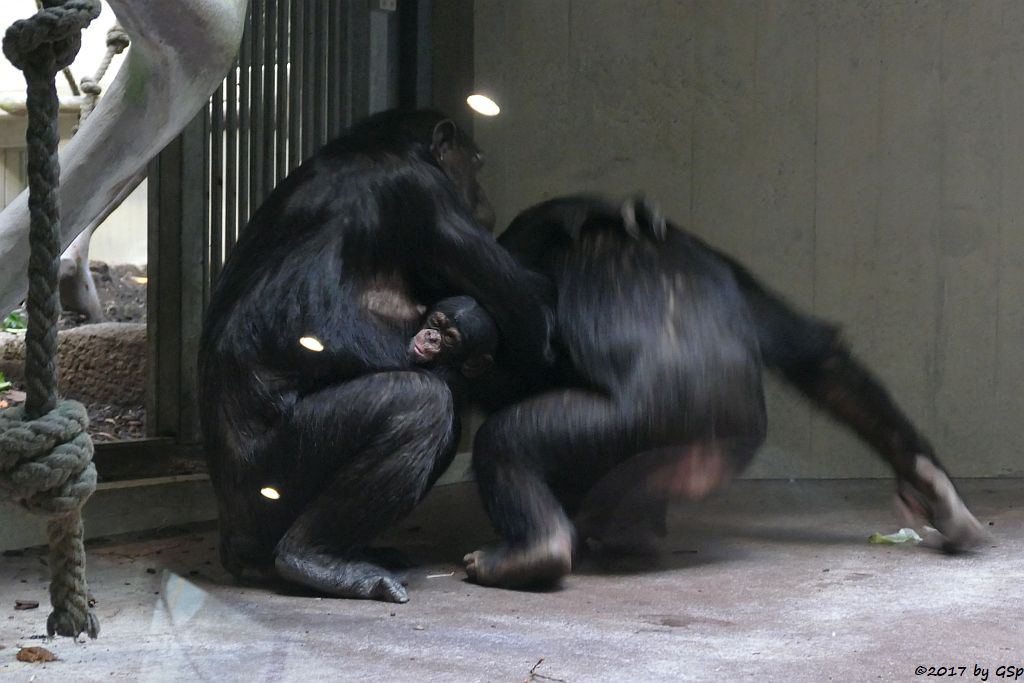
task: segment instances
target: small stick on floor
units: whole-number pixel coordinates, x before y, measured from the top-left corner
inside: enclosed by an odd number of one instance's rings
[[[530,681],[542,680],[560,683],[568,683],[563,679],[556,678],[537,673],[536,672],[537,668],[546,660],[542,656],[529,671],[529,678],[523,683],[530,683]]]

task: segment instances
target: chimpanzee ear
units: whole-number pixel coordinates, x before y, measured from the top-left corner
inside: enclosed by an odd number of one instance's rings
[[[456,124],[451,119],[444,119],[435,125],[432,133],[431,150],[434,157],[439,160],[443,158],[455,145],[457,132]]]
[[[471,379],[479,377],[486,373],[493,365],[493,357],[489,354],[474,355],[462,364],[461,371],[464,377]]]

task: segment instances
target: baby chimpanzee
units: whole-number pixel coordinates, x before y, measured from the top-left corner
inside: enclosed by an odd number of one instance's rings
[[[449,385],[457,404],[461,404],[466,397],[467,379],[476,379],[487,373],[493,366],[493,360],[499,341],[498,330],[494,320],[471,296],[456,296],[440,300],[427,312],[420,330],[411,340],[408,348],[409,358],[415,365],[424,366]]]

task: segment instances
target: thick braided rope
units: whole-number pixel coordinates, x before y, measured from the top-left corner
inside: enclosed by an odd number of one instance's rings
[[[95,488],[95,469],[91,466],[92,444],[84,429],[88,420],[80,403],[57,402],[56,329],[59,306],[57,283],[60,253],[59,176],[57,115],[59,106],[54,81],[56,74],[72,62],[80,47],[82,30],[100,13],[100,0],[68,0],[61,6],[50,2],[32,18],[15,22],[3,37],[4,56],[25,73],[27,87],[28,128],[27,132],[30,227],[28,318],[25,371],[27,396],[23,414],[18,408],[4,411],[0,418],[0,492],[7,498],[24,504],[33,511],[50,515],[49,526],[52,612],[47,621],[47,633],[75,637],[84,632],[96,638],[100,626],[88,607],[81,507]]]
[[[88,424],[87,412],[82,404],[74,401],[61,401],[53,411],[36,420],[26,421],[21,407],[0,411],[0,498],[21,505],[31,512],[48,517],[47,529],[50,547],[51,601],[55,609],[46,622],[48,633],[75,637],[83,631],[95,638],[100,628],[96,617],[88,608],[83,532],[79,510],[96,488],[96,470],[92,461],[93,444],[85,430]]]

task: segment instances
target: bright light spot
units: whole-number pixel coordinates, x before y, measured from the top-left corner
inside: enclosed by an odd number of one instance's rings
[[[324,346],[319,340],[314,337],[308,336],[303,336],[299,341],[300,345],[309,350],[316,352],[320,352],[324,350]]]
[[[491,117],[500,114],[500,108],[493,100],[486,96],[481,94],[473,94],[468,97],[466,101],[470,108],[482,115]]]
[[[261,495],[271,500],[276,500],[280,499],[280,494],[277,490],[272,487],[266,486],[268,487],[263,487],[260,491]]]
[[[138,284],[148,284],[148,276],[130,276],[129,279]]]

